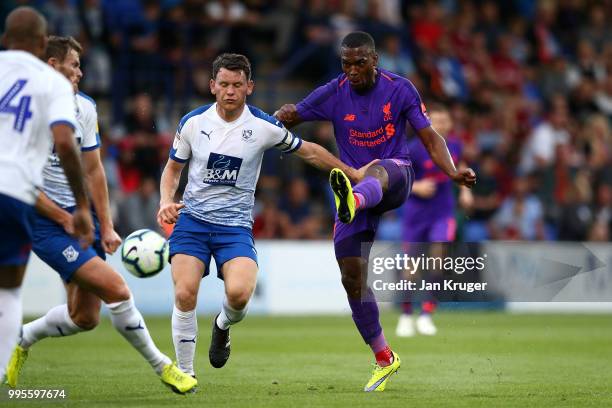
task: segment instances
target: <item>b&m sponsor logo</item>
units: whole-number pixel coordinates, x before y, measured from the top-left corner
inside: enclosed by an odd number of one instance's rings
[[[208,160],[207,167],[205,170],[203,182],[208,184],[221,185],[235,185],[237,180],[240,168],[242,163],[242,159],[236,157],[214,153],[211,152]]]

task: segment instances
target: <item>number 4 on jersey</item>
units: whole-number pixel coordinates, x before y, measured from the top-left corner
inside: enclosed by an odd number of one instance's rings
[[[15,115],[15,119],[13,128],[19,132],[23,132],[26,121],[32,117],[32,111],[29,110],[31,98],[31,96],[22,96],[17,105],[10,105],[11,102],[25,86],[28,80],[20,79],[15,82],[8,91],[7,93],[0,98],[0,113],[6,113]]]

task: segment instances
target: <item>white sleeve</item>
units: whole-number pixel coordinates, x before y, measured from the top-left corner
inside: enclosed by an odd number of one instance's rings
[[[273,128],[271,132],[272,136],[272,145],[276,148],[280,150],[284,153],[292,153],[298,149],[302,143],[302,139],[288,130],[283,126],[282,127],[274,126],[270,126],[270,128]]]
[[[48,108],[48,123],[50,127],[55,124],[62,123],[71,125],[75,129],[77,125],[76,114],[76,98],[71,85],[67,79],[63,77],[59,73],[55,73],[50,79],[52,83],[50,89]]]
[[[81,151],[89,151],[94,150],[100,147],[101,143],[100,144],[99,130],[97,116],[96,106],[92,103],[88,107],[85,121],[85,125],[83,131],[83,139],[81,147]]]
[[[171,159],[180,163],[185,163],[191,156],[190,136],[191,122],[193,122],[188,120],[184,125],[179,124],[169,155]]]

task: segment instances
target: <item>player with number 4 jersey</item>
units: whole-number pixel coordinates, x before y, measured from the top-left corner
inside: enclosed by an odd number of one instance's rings
[[[4,376],[5,368],[17,338],[21,324],[22,312],[20,290],[32,243],[32,219],[39,188],[42,184],[42,171],[53,142],[66,175],[69,187],[74,195],[77,208],[71,223],[74,232],[86,245],[92,242],[91,216],[78,154],[75,148],[74,135],[76,124],[74,96],[69,82],[39,59],[44,55],[47,43],[47,22],[41,14],[29,7],[20,7],[13,10],[6,18],[3,44],[9,51],[0,51],[0,269],[0,381]]]
[[[104,262],[105,253],[113,253],[122,242],[114,230],[110,213],[106,178],[100,157],[96,107],[92,99],[77,91],[82,74],[80,67],[81,46],[74,38],[50,36],[45,57],[46,62],[71,81],[77,100],[77,113],[76,140],[81,149],[81,154],[95,213],[95,244],[81,246],[70,227],[76,204],[67,182],[65,173],[60,166],[61,160],[54,151],[50,153],[44,171],[44,185],[36,206],[36,221],[33,230],[33,249],[37,256],[54,269],[66,283],[67,302],[52,308],[43,316],[24,325],[20,337],[7,367],[7,384],[12,387],[17,386],[21,372],[31,347],[39,341],[49,337],[65,337],[95,328],[99,321],[101,301],[107,305],[113,326],[148,362],[159,376],[162,382],[178,393],[184,393],[194,388],[198,382],[179,370],[154,344],[143,318],[136,306],[130,291],[121,275]]]

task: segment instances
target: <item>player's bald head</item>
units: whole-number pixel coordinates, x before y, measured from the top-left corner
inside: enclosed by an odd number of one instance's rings
[[[19,7],[10,12],[5,21],[5,32],[3,38],[4,45],[9,49],[18,49],[31,52],[38,56],[42,56],[46,47],[47,23],[42,14],[30,7]]]

